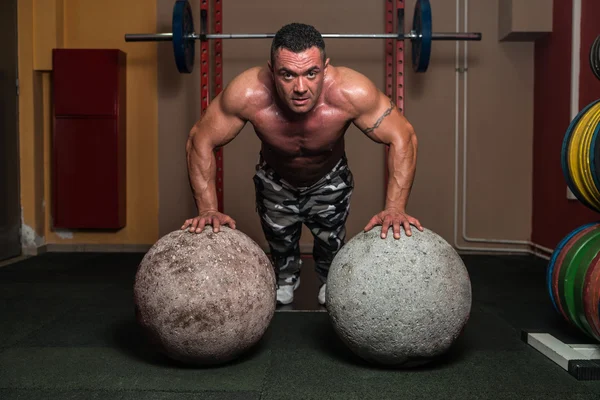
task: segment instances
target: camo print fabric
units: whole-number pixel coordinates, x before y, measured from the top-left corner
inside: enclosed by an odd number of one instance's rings
[[[335,167],[320,180],[310,187],[294,187],[283,179],[261,159],[257,165],[254,180],[256,192],[256,208],[260,217],[262,228],[269,245],[279,285],[294,284],[299,276],[302,263],[300,256],[299,241],[303,224],[309,228],[314,238],[313,256],[315,263],[315,269],[321,282],[325,284],[330,264],[345,241],[346,232],[345,225],[349,212],[350,200],[354,185],[353,179],[345,154]]]

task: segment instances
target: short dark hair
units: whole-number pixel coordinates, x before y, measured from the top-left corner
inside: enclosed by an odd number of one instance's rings
[[[318,47],[321,53],[323,61],[325,60],[325,44],[321,34],[316,28],[310,25],[299,23],[291,23],[284,26],[277,31],[271,45],[271,63],[274,64],[275,60],[275,54],[280,48],[284,48],[296,53],[304,51],[312,47]]]

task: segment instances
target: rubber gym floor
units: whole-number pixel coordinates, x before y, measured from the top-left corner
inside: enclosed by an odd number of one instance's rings
[[[588,339],[569,329],[555,313],[545,290],[545,260],[531,256],[463,256],[472,279],[473,301],[471,317],[463,333],[447,355],[435,364],[413,370],[394,370],[378,368],[364,363],[348,351],[337,337],[324,310],[317,305],[312,264],[306,261],[303,267],[303,285],[299,288],[295,305],[277,311],[265,336],[249,354],[233,363],[215,368],[192,368],[176,364],[156,354],[145,342],[134,320],[132,293],[135,270],[143,254],[119,253],[47,253],[3,266],[0,272],[0,399],[146,399],[150,400],[191,399],[403,399],[600,399],[600,381],[579,381],[520,339],[522,329],[544,329],[567,338],[569,343],[589,343]]]

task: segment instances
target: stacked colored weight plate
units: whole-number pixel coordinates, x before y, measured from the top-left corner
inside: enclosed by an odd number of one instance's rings
[[[592,262],[588,269],[583,285],[583,303],[584,313],[592,332],[596,339],[600,341],[600,261],[600,254],[598,254]]]
[[[569,318],[582,331],[593,337],[591,329],[583,312],[583,281],[590,265],[600,250],[600,230],[597,229],[583,236],[577,244],[577,249],[572,249],[565,258],[565,264],[561,271],[565,274],[559,282],[559,288],[563,296]],[[579,317],[583,314],[583,318]]]
[[[550,297],[552,304],[556,311],[560,313],[560,311],[556,302],[556,298],[553,292],[553,274],[555,270],[556,266],[556,262],[558,257],[561,253],[566,244],[577,234],[583,230],[594,226],[599,224],[593,221],[593,223],[589,223],[577,228],[564,237],[558,244],[553,253],[549,262],[547,269],[546,279],[547,287]]]
[[[569,153],[569,160],[572,164],[572,175],[581,192],[594,207],[596,210],[600,211],[600,190],[596,185],[592,176],[590,157],[591,144],[594,133],[600,123],[600,103],[593,106],[583,119],[581,126],[574,134]]]
[[[600,175],[596,173],[596,179],[592,176],[596,170],[600,171],[600,166],[592,168],[591,165],[597,162],[596,154],[600,149],[596,144],[600,141],[598,131],[600,120],[600,100],[597,100],[587,106],[574,118],[566,132],[563,142],[561,153],[561,164],[564,176],[568,186],[577,198],[590,209],[600,212],[600,187],[595,181],[600,182]]]
[[[590,208],[594,208],[589,204],[587,204],[585,198],[580,194],[571,177],[569,161],[568,155],[568,151],[573,133],[578,126],[581,119],[595,103],[587,105],[583,110],[582,109],[571,122],[565,134],[562,145],[561,152],[561,166],[564,178],[568,186],[575,196],[585,205]]]
[[[565,260],[568,254],[574,249],[576,250],[580,239],[589,233],[600,229],[600,224],[595,224],[581,229],[570,238],[561,250],[556,259],[555,266],[552,272],[552,291],[558,311],[564,318],[564,319],[570,323],[572,322],[569,316],[564,299],[564,296],[559,285],[561,275],[564,275]]]
[[[594,186],[597,188],[600,188],[600,124],[598,124],[594,130],[588,152],[589,152],[590,168]]]
[[[570,233],[561,243],[561,247],[556,249],[553,255],[549,269],[552,279],[551,297],[554,296],[555,306],[564,319],[584,333],[593,338],[600,341],[600,317],[598,303],[600,297],[600,223],[594,223],[585,225]]]

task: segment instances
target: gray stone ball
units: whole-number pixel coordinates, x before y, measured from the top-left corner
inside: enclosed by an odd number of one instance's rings
[[[435,233],[425,228],[423,232],[413,227],[411,237],[406,236],[403,229],[401,239],[394,239],[391,228],[385,240],[380,238],[381,226],[359,233],[343,246],[333,260],[327,279],[326,308],[335,331],[344,343],[357,355],[369,362],[389,367],[412,367],[425,364],[446,353],[461,333],[470,315],[472,299],[470,278],[463,261],[451,245]]]
[[[160,238],[143,257],[135,276],[134,295],[137,321],[158,352],[178,361],[195,365],[211,365],[222,364],[236,359],[258,343],[267,329],[274,314],[276,305],[276,281],[273,267],[263,250],[250,238],[239,230],[233,230],[226,226],[220,227],[220,232],[214,233],[211,226],[207,226],[201,233],[191,233],[187,230],[174,231]]]

